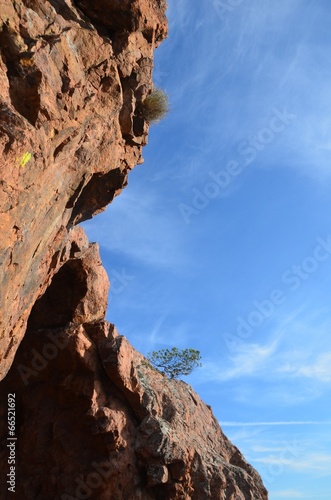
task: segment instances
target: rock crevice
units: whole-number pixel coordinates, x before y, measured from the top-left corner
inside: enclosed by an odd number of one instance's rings
[[[0,152],[2,159],[0,185],[0,231],[3,236],[0,242],[0,281],[1,285],[0,306],[0,353],[6,353],[6,358],[0,354],[0,379],[6,374],[24,333],[27,319],[34,303],[44,292],[57,268],[52,257],[61,251],[73,226],[103,210],[126,185],[128,172],[136,165],[142,162],[142,148],[147,140],[148,124],[136,116],[136,107],[152,88],[152,63],[154,50],[167,34],[164,2],[155,0],[136,1],[98,0],[91,2],[63,0],[4,0],[0,7]]]
[[[267,500],[267,493],[258,474],[224,435],[211,411],[185,382],[168,379],[150,365],[105,318],[109,282],[101,263],[97,244],[91,244],[78,224],[103,210],[126,185],[129,171],[142,161],[142,147],[147,143],[148,125],[138,112],[139,105],[152,89],[153,51],[168,34],[164,0],[3,0],[0,13],[0,233],[0,499],[7,499],[13,494],[8,491],[7,405],[8,393],[15,394],[16,414],[16,497],[29,500],[95,498],[102,500],[194,499]]]
[[[6,400],[8,389],[16,395],[18,422],[16,433],[20,448],[17,457],[18,482],[16,491],[19,497],[28,499],[45,498],[63,499],[72,498],[91,498],[119,500],[124,499],[188,499],[267,500],[267,493],[258,474],[224,435],[211,411],[185,382],[169,379],[151,366],[112,325],[104,320],[109,282],[99,258],[97,245],[88,243],[82,229],[77,227],[71,233],[71,240],[61,255],[67,259],[52,280],[48,288],[32,309],[25,335],[6,378],[0,384],[0,435],[6,435]],[[4,439],[0,455],[0,470],[6,470],[7,451]]]

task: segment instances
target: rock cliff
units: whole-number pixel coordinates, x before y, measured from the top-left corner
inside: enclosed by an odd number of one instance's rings
[[[89,243],[79,223],[102,211],[126,185],[128,172],[142,161],[142,148],[147,142],[148,125],[136,110],[152,88],[153,51],[168,33],[163,0],[2,0],[0,10],[0,232],[0,401],[0,499],[10,498],[7,480],[9,452],[7,418],[8,394],[15,394],[16,418],[14,455],[16,471],[15,493],[19,499],[205,499],[267,499],[267,493],[258,474],[223,434],[212,412],[185,382],[169,380],[148,365],[142,356],[104,319],[109,282],[100,260],[97,245]]]
[[[39,296],[44,292],[52,277],[62,264],[62,248],[75,224],[88,218],[104,209],[126,184],[128,171],[141,161],[142,146],[146,143],[147,125],[134,111],[152,87],[153,50],[167,34],[164,0],[100,0],[91,2],[56,0],[6,0],[1,2],[0,17],[0,87],[0,141],[1,167],[0,230],[2,237],[0,242],[1,286],[0,353],[1,377],[6,373],[24,333],[31,308]]]

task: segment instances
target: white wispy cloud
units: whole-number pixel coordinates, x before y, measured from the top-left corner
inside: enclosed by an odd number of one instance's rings
[[[238,352],[228,357],[227,366],[221,365],[219,363],[210,360],[204,361],[203,366],[199,373],[201,379],[212,381],[224,381],[248,376],[252,376],[266,369],[268,364],[268,361],[276,351],[278,342],[279,341],[275,340],[268,344],[262,345],[261,344],[243,343],[238,345]]]
[[[304,171],[309,176],[318,179],[330,173],[329,134],[324,131],[329,129],[329,93],[330,67],[327,53],[322,45],[312,44],[310,39],[311,15],[316,14],[316,7],[307,9],[306,15],[301,17],[302,30],[293,30],[293,34],[285,39],[278,26],[292,26],[301,4],[297,1],[271,3],[267,5],[262,1],[244,2],[229,10],[229,14],[222,20],[217,17],[213,0],[201,13],[201,22],[205,29],[189,34],[189,42],[194,48],[194,53],[198,50],[198,56],[180,69],[188,74],[179,98],[189,97],[187,112],[191,115],[204,104],[206,92],[213,95],[214,109],[209,110],[208,119],[204,121],[204,127],[210,131],[206,147],[212,140],[222,144],[237,144],[250,134],[255,134],[265,126],[272,109],[278,105],[288,106],[289,111],[297,114],[297,118],[277,140],[277,149],[273,143],[262,154],[264,164],[275,164],[275,154],[288,157],[286,167],[291,166]],[[171,8],[176,26],[183,29],[192,14],[191,5],[186,0]],[[239,94],[235,85],[226,85],[227,79],[242,78],[245,74],[249,75],[249,83],[244,94]],[[200,95],[193,90],[200,87],[205,91]],[[219,67],[211,62],[216,60],[220,61]],[[261,40],[266,40],[267,46],[261,44]],[[210,33],[214,36],[211,44]],[[198,48],[196,42],[197,36],[199,40]],[[286,44],[284,50],[278,49]],[[224,121],[227,128],[222,127]]]
[[[278,342],[277,340],[265,345],[257,344],[251,344],[243,345],[239,348],[239,352],[230,357],[233,366],[226,375],[227,378],[233,378],[244,375],[251,375],[264,368],[272,355],[276,352]]]
[[[280,364],[278,370],[279,374],[285,374],[289,376],[297,378],[298,377],[310,379],[319,382],[327,383],[331,381],[331,352],[327,352],[322,354],[318,352],[311,354],[308,350],[299,349],[290,360],[288,356],[284,356],[287,360]]]
[[[323,354],[318,357],[313,364],[312,364],[299,368],[297,372],[298,375],[302,375],[309,378],[313,378],[319,380],[323,382],[331,382],[331,352],[329,353]]]
[[[262,422],[264,421],[258,422],[260,421],[252,422],[237,422],[219,422],[221,426],[233,427],[254,426],[286,426],[309,425],[331,425],[331,421],[268,421]],[[261,449],[255,451],[266,451]]]
[[[150,343],[153,344],[157,343],[162,327],[166,318],[166,315],[161,315],[157,320],[148,336],[149,340]]]
[[[307,473],[316,474],[320,476],[327,476],[331,475],[331,455],[327,453],[306,453],[299,457],[294,457],[287,458],[284,456],[277,456],[279,455],[272,456],[258,457],[254,459],[255,462],[268,465],[279,465],[280,463],[289,470],[299,473]]]
[[[221,364],[211,359],[204,360],[203,366],[199,373],[200,381],[210,381],[221,382],[244,378],[246,382],[257,376],[267,382],[275,385],[269,389],[270,398],[280,399],[289,404],[319,397],[320,391],[324,390],[324,384],[331,382],[331,352],[326,346],[331,345],[329,340],[330,322],[327,311],[320,308],[314,309],[308,304],[306,308],[307,312],[301,307],[290,309],[282,309],[275,314],[273,323],[263,331],[265,341],[260,343],[252,342],[250,337],[246,340],[238,337],[238,341],[232,351],[227,350]],[[249,388],[246,383],[244,387],[236,387],[236,394],[240,397],[240,391],[245,399],[254,399],[253,395],[249,393]],[[288,394],[289,383],[299,383],[296,392]],[[254,331],[251,335],[252,338],[259,333]]]
[[[95,220],[83,224],[90,238],[95,241],[99,241],[103,246],[112,252],[125,256],[146,265],[177,269],[185,267],[186,259],[181,251],[181,228],[170,216],[160,199],[146,189],[140,192],[138,186],[135,190],[131,189],[122,193],[119,199],[116,199],[106,212],[102,214]],[[122,223],[114,225],[114,221],[120,221]]]
[[[297,490],[291,489],[285,489],[287,490],[274,491],[270,491],[270,497],[273,498],[285,498],[286,500],[298,498],[306,498],[306,495],[302,492]]]
[[[148,347],[154,348],[161,345],[182,347],[189,339],[189,329],[187,324],[182,323],[175,325],[169,325],[166,321],[168,314],[160,316],[156,321],[150,333],[146,332],[146,341],[148,341]]]

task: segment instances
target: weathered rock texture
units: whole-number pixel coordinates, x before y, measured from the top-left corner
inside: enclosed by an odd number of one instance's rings
[[[7,442],[6,401],[8,392],[16,394],[17,418],[17,497],[27,499],[74,499],[92,498],[104,500],[149,499],[201,499],[261,500],[267,499],[267,494],[257,473],[245,460],[237,448],[225,437],[211,411],[186,383],[169,379],[151,367],[123,336],[118,335],[114,326],[104,321],[108,281],[100,261],[96,244],[89,244],[80,227],[71,231],[71,240],[61,253],[67,259],[53,279],[45,294],[37,301],[31,312],[26,333],[10,370],[0,386],[0,435],[4,437],[0,458],[0,470],[5,471],[8,454]],[[6,492],[3,474],[1,491]]]
[[[152,88],[151,75],[154,49],[167,34],[164,0],[1,0],[0,5],[0,233],[0,387],[0,499],[13,497],[8,488],[7,393],[14,393],[16,402],[16,497],[22,499],[99,499],[103,500],[170,499],[267,499],[267,494],[257,473],[223,434],[211,411],[185,382],[169,380],[152,368],[104,318],[109,282],[100,260],[97,244],[89,244],[83,230],[75,225],[103,210],[126,184],[129,170],[142,161],[141,152],[147,138],[148,126],[138,113],[139,105]]]
[[[48,0],[1,0],[0,5],[0,231],[0,379],[5,375],[24,333],[31,308],[61,264],[61,251],[73,226],[103,210],[126,184],[128,171],[141,161],[142,146],[146,143],[148,126],[135,110],[152,87],[153,50],[167,34],[164,0],[96,0],[92,1]]]

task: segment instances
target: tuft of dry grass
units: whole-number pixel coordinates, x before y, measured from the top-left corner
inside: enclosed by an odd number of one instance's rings
[[[141,105],[141,114],[144,119],[149,123],[157,123],[165,117],[169,111],[169,99],[167,94],[161,89],[155,89],[152,93],[148,95]]]

